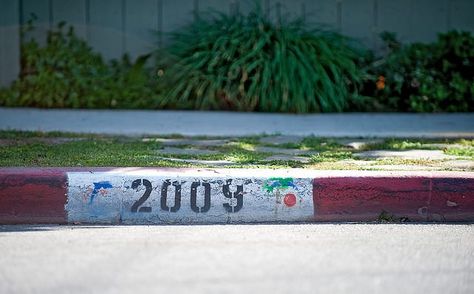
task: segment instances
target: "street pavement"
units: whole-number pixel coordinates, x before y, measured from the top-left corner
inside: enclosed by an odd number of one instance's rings
[[[434,137],[438,138],[461,137],[474,137],[474,113],[436,114],[358,113],[315,114],[299,115],[291,114],[194,111],[149,111],[113,110],[70,110],[48,109],[18,108],[0,108],[0,130],[10,129],[36,131],[53,131],[114,134],[123,135],[139,135],[148,134],[152,135],[179,134],[184,135],[233,136],[258,135],[263,133],[306,136],[310,135],[330,137]]]
[[[228,293],[411,293],[474,293],[474,225],[372,224],[303,224],[289,225],[274,225],[147,226],[86,227],[82,226],[0,226],[0,293]]]

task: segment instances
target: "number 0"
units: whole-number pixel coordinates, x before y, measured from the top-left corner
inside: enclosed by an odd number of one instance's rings
[[[210,197],[210,183],[202,183],[202,186],[204,186],[205,190],[204,201],[204,206],[202,207],[198,207],[197,204],[197,189],[201,184],[200,182],[193,182],[191,186],[191,208],[194,212],[199,213],[203,213],[208,212],[211,206]]]

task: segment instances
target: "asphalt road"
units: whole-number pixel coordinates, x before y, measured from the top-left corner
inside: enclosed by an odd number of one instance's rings
[[[297,225],[220,225],[198,226],[125,226],[103,227],[63,226],[0,226],[0,293],[221,293],[431,293],[474,293],[474,225],[431,225],[301,224]]]
[[[158,111],[118,110],[77,110],[55,109],[13,108],[0,108],[0,129],[31,130],[94,133],[103,133],[121,135],[140,135],[147,134],[156,135],[173,134],[190,135],[229,136],[258,135],[264,133],[270,134],[297,135],[306,136],[311,135],[329,137],[438,137],[444,138],[451,137],[474,137],[474,114],[470,113],[423,114],[405,113],[342,113],[297,115],[293,114],[229,112],[215,111]]]

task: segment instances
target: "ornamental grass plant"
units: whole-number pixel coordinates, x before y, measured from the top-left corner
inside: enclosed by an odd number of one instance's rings
[[[171,44],[165,51],[167,55],[160,67],[158,71],[163,89],[169,87],[161,102],[161,107],[168,108],[203,109],[220,109],[246,111],[307,113],[305,112],[331,112],[342,111],[351,97],[355,97],[362,75],[355,62],[359,55],[351,44],[351,40],[337,33],[318,29],[308,29],[308,25],[299,19],[282,18],[276,21],[270,19],[258,4],[249,14],[236,13],[231,15],[215,12],[197,19],[187,26],[171,35]]]

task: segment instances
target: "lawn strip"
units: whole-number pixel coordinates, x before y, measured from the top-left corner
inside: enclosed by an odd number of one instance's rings
[[[108,166],[179,167],[215,167],[205,161],[216,161],[231,162],[227,167],[270,168],[354,169],[372,169],[387,166],[413,166],[449,170],[454,169],[443,160],[392,158],[358,158],[357,153],[362,151],[381,150],[401,151],[416,150],[442,150],[445,154],[457,156],[458,160],[465,160],[470,166],[470,160],[474,160],[474,140],[458,139],[435,140],[421,139],[382,139],[373,140],[369,138],[322,138],[311,136],[298,139],[298,143],[285,142],[281,144],[262,142],[260,139],[272,137],[267,135],[246,137],[185,137],[180,135],[135,137],[49,132],[0,131],[0,166]],[[187,144],[181,145],[172,143],[168,146],[165,139],[181,140]],[[461,170],[473,170],[460,161],[456,161]],[[184,150],[175,154],[166,154],[167,148]],[[207,144],[206,141],[225,140],[223,144]],[[361,148],[351,147],[352,142],[361,143]],[[195,151],[209,150],[215,152],[210,154]],[[308,158],[307,163],[302,158]]]

